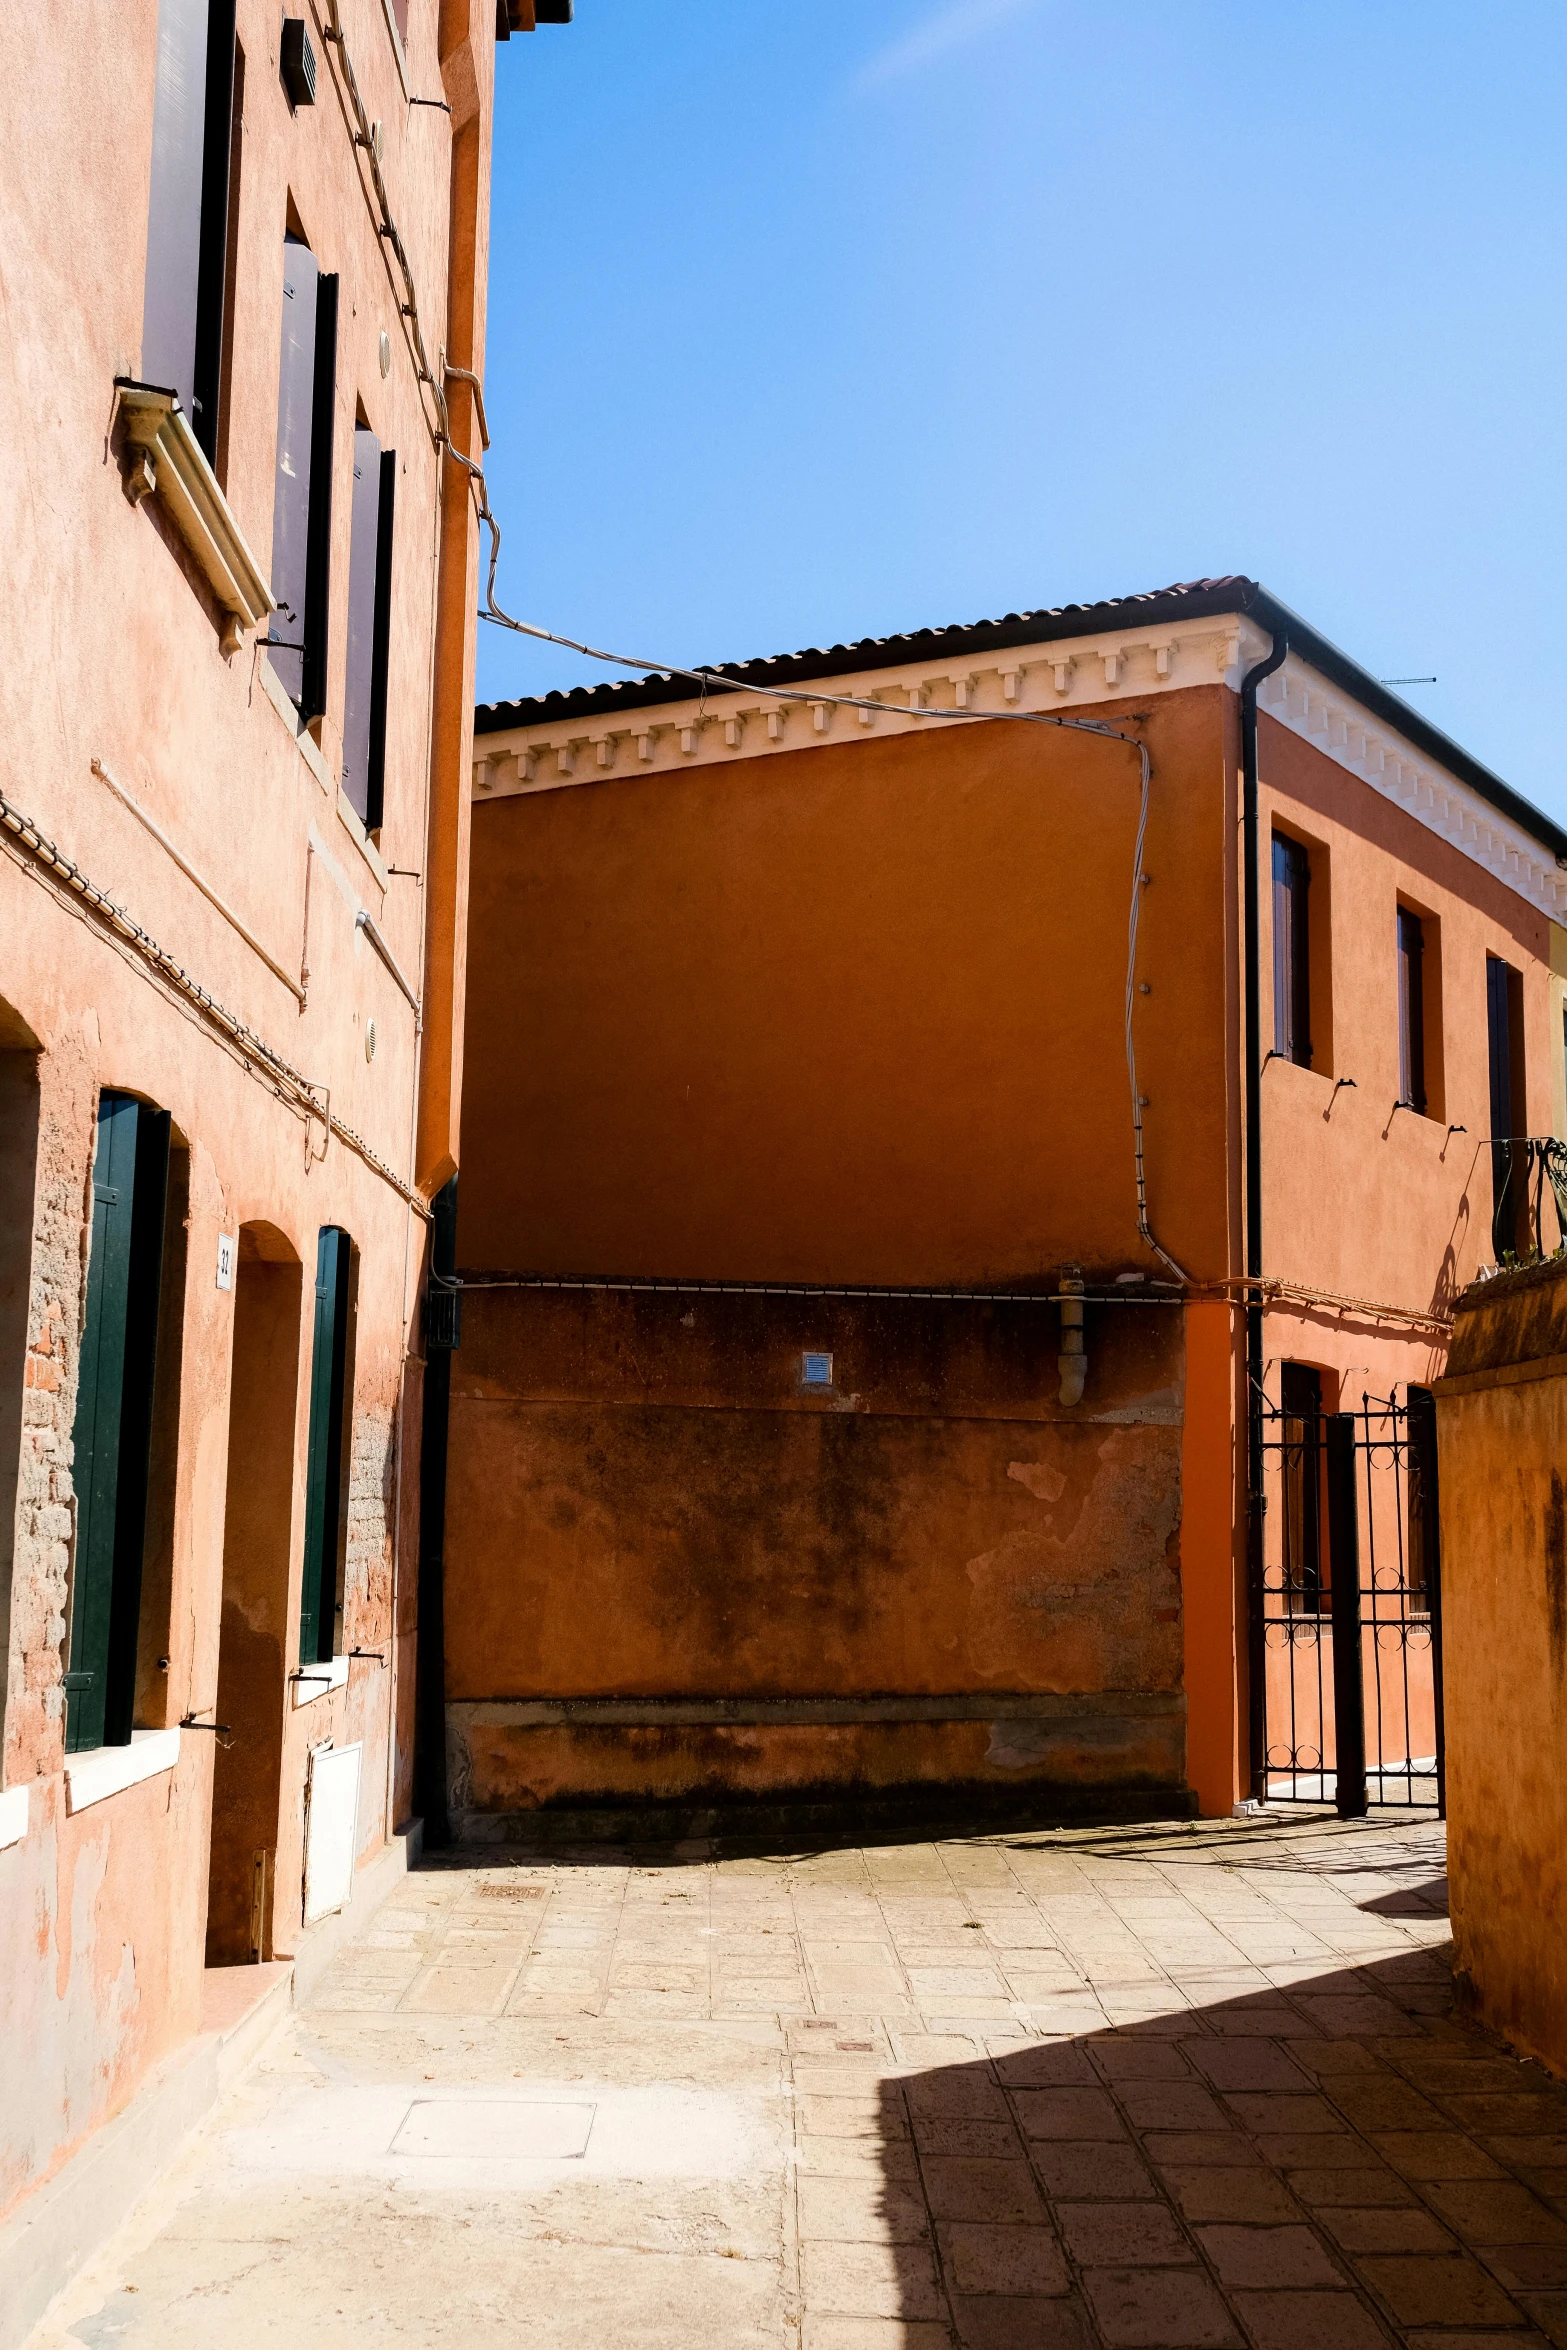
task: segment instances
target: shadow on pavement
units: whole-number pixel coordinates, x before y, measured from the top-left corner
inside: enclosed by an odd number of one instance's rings
[[[1078,2036],[997,2049],[989,2058],[879,2079],[874,2095],[875,2176],[856,2172],[850,2118],[807,2096],[801,2201],[808,2326],[804,2350],[900,2341],[929,2350],[955,2339],[967,2350],[1240,2350],[1369,2350],[1386,2341],[1567,2342],[1567,2089],[1454,2018],[1446,1949],[1393,1958]]]

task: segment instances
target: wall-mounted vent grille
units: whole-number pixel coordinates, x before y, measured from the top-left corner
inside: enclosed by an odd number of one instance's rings
[[[301,17],[286,17],[282,23],[280,54],[280,71],[283,84],[295,108],[315,104],[318,66],[305,19]]]

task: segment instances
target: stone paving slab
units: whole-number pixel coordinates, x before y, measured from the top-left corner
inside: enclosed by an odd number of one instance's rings
[[[538,1856],[489,1846],[436,1860],[406,1879],[90,2273],[64,2296],[31,2350],[177,2350],[291,2343],[753,2345],[799,2350],[1340,2350],[1567,2349],[1567,2092],[1466,2025],[1452,2010],[1440,1828],[1298,1816],[1241,1822],[1033,1833],[796,1855],[589,1850]]]

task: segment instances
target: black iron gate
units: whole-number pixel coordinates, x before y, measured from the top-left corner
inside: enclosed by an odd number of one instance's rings
[[[1403,1401],[1363,1396],[1358,1411],[1323,1412],[1317,1373],[1286,1364],[1278,1402],[1256,1396],[1253,1457],[1261,1460],[1262,1512],[1252,1539],[1252,1670],[1264,1687],[1254,1789],[1271,1803],[1335,1804],[1341,1818],[1362,1817],[1371,1804],[1409,1806],[1445,1818],[1442,1719],[1440,1573],[1434,1402],[1428,1390],[1412,1387]]]

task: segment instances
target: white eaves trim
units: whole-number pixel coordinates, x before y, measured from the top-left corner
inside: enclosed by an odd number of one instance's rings
[[[1553,920],[1567,921],[1567,873],[1559,868],[1551,851],[1435,761],[1415,750],[1399,733],[1369,715],[1359,703],[1293,654],[1258,690],[1259,708],[1442,838]]]
[[[333,1657],[331,1662],[300,1667],[292,1680],[292,1703],[295,1710],[317,1700],[346,1685],[349,1674],[350,1658],[345,1653]]]
[[[75,1814],[127,1788],[172,1769],[179,1760],[181,1729],[177,1728],[133,1731],[130,1745],[107,1746],[64,1758],[68,1813]]]
[[[579,718],[563,717],[475,738],[474,799],[496,799],[805,749],[969,723],[961,717],[909,719],[910,708],[948,707],[978,712],[1087,714],[1110,698],[1150,699],[1167,692],[1218,683],[1237,693],[1246,670],[1266,654],[1271,638],[1248,617],[1221,615],[1151,631],[1146,626],[1010,649],[967,662],[948,657],[813,680],[823,693],[876,699],[886,713],[837,708],[826,702],[782,702],[737,692]],[[1551,919],[1567,923],[1567,877],[1549,849],[1294,654],[1258,691],[1261,709],[1454,846]]]
[[[29,1788],[25,1783],[0,1792],[0,1851],[22,1841],[26,1836],[29,1813]]]

